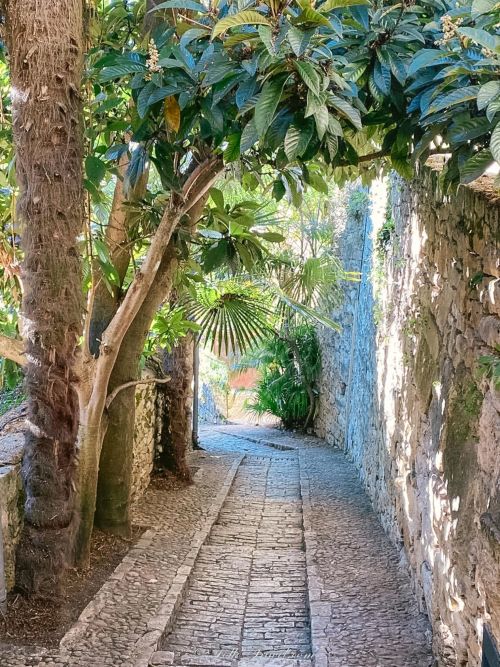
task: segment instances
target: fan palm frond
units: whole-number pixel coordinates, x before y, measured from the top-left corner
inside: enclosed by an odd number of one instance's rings
[[[271,313],[258,290],[253,286],[242,283],[235,280],[221,282],[211,286],[202,285],[197,288],[195,297],[189,296],[183,304],[189,317],[193,319],[200,327],[199,337],[213,351],[216,347],[218,352],[243,352],[259,344],[272,331],[269,323]]]

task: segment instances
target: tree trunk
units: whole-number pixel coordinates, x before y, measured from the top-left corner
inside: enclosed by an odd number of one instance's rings
[[[193,405],[192,412],[193,410],[192,427],[192,446],[194,450],[202,449],[199,438],[199,393],[200,389],[199,385],[200,375],[200,356],[199,341],[195,340],[194,344],[193,359]]]
[[[81,271],[77,241],[83,221],[81,97],[79,93],[82,72],[83,32],[81,0],[41,3],[37,0],[7,0],[6,17],[12,87],[13,122],[17,177],[20,190],[18,213],[23,226],[22,243],[24,251],[23,276],[25,288],[22,307],[27,356],[26,389],[28,400],[28,430],[22,472],[26,495],[23,533],[17,552],[16,571],[18,585],[28,593],[54,596],[68,560],[75,527],[74,491],[75,487],[76,442],[79,414],[75,372],[75,358],[82,322]]]
[[[96,506],[96,523],[102,530],[123,536],[130,535],[130,524],[129,509],[132,460],[133,437],[135,418],[135,388],[129,388],[118,395],[107,411],[107,427],[103,437],[99,467]],[[129,217],[126,209],[122,181],[118,179],[115,188],[112,209],[106,234],[106,239],[112,262],[122,282],[125,277],[130,261],[130,252],[128,242]],[[90,325],[89,345],[91,353],[98,356],[101,337],[119,308],[121,289],[114,287],[112,294],[102,280],[96,289]],[[137,370],[142,349],[137,350],[141,343],[135,344],[133,334],[130,330],[124,339],[109,381],[109,393],[124,383],[137,378]],[[144,195],[147,184],[147,175],[134,189],[133,198],[139,198]],[[121,443],[122,451],[119,455],[115,446],[117,442]],[[125,172],[124,164],[120,164],[121,172]]]
[[[80,454],[82,461],[80,479],[81,511],[82,515],[77,538],[77,563],[84,568],[88,564],[90,540],[96,505],[99,459],[101,455],[102,439],[105,432],[102,422],[107,414],[107,401],[110,379],[117,362],[121,347],[129,329],[145,303],[155,292],[155,287],[159,282],[159,271],[169,247],[172,236],[183,218],[206,196],[222,167],[222,161],[217,158],[210,158],[196,167],[186,180],[182,190],[165,210],[159,225],[144,259],[113,318],[103,334],[99,349],[99,356],[94,360],[86,350],[83,368],[93,361],[93,372],[87,396],[83,397],[80,391],[81,414],[85,414],[86,420],[79,433]]]
[[[127,535],[130,531],[130,511],[135,415],[135,388],[131,387],[120,392],[108,410],[108,423],[100,459],[95,523],[102,529],[116,534]],[[169,295],[173,279],[178,267],[175,245],[172,241],[166,251],[157,273],[156,281],[131,325],[123,341],[110,381],[110,390],[127,382],[139,379],[139,368],[140,360],[154,315],[162,303]]]
[[[95,523],[103,530],[117,534],[126,535],[130,533],[130,508],[135,418],[135,388],[130,388],[121,392],[113,402],[108,411],[108,424],[102,447],[99,469]],[[127,382],[139,379],[139,363],[154,315],[163,302],[169,297],[173,280],[179,264],[175,247],[175,241],[171,241],[164,255],[153,286],[124,338],[109,384],[109,391]],[[208,196],[204,196],[189,213],[190,222],[189,226],[193,230],[202,212]]]
[[[187,334],[170,353],[165,352],[163,363],[163,370],[171,379],[164,389],[167,399],[165,409],[161,441],[161,454],[158,458],[158,463],[163,467],[172,471],[181,479],[187,482],[191,482],[191,475],[186,458],[192,446],[193,362],[194,338],[192,334]]]

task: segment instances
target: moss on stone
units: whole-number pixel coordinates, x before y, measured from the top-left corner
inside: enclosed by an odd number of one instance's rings
[[[408,322],[412,327],[413,334],[418,332],[419,336],[419,340],[415,357],[415,376],[417,388],[425,411],[428,409],[432,396],[432,385],[439,376],[439,365],[438,360],[439,350],[441,346],[439,333],[433,317],[430,312],[426,311],[421,313],[417,319],[414,318]]]
[[[466,493],[469,475],[474,474],[476,463],[476,447],[478,419],[480,414],[483,396],[470,375],[462,372],[455,386],[455,392],[448,409],[446,440],[444,454],[444,468],[449,487],[449,497],[461,497]]]

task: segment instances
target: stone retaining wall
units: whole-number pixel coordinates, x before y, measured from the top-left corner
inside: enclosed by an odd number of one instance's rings
[[[500,344],[500,278],[499,239],[500,201],[480,189],[461,188],[455,196],[445,196],[440,189],[437,171],[426,170],[419,180],[409,184],[395,178],[389,185],[390,206],[386,210],[387,184],[379,183],[372,188],[372,205],[361,226],[359,220],[350,220],[340,241],[340,254],[349,270],[362,270],[363,280],[348,290],[344,304],[334,315],[343,326],[341,335],[322,332],[323,353],[322,396],[316,425],[318,434],[346,450],[356,465],[387,532],[399,547],[402,558],[412,573],[416,593],[433,626],[435,652],[440,666],[479,666],[484,623],[498,641],[500,637],[500,395],[490,381],[478,376],[478,360],[482,355],[495,360],[495,345]]]

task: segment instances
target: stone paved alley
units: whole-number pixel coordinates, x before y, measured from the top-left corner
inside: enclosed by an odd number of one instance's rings
[[[148,492],[137,509],[136,523],[151,526],[62,641],[61,650],[27,652],[0,646],[1,666],[46,665],[147,667],[153,665],[220,667],[427,667],[432,664],[428,621],[418,610],[406,572],[398,565],[398,554],[385,535],[352,466],[342,453],[313,438],[304,438],[269,429],[229,426],[208,428],[201,436],[205,452],[193,453],[192,464],[197,470],[193,487],[176,490],[168,507],[160,505],[153,489]]]

